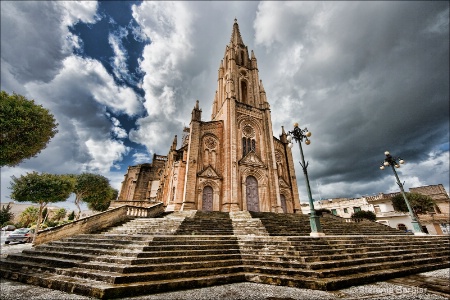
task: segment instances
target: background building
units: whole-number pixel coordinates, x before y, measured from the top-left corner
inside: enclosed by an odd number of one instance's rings
[[[411,219],[408,212],[403,212],[395,211],[391,199],[400,193],[389,193],[387,194],[381,193],[375,196],[371,196],[356,198],[337,198],[322,200],[314,202],[315,209],[328,209],[332,214],[343,218],[350,219],[352,214],[360,210],[371,211],[375,213],[377,218],[377,222],[384,224],[397,229],[408,230],[412,229]],[[435,201],[435,207],[430,211],[425,214],[419,214],[418,217],[424,231],[430,234],[450,234],[450,218],[449,211],[450,201],[449,196],[441,183],[437,185],[433,185],[411,188],[408,191],[429,196]],[[309,204],[301,203],[302,209],[304,214],[309,214]]]

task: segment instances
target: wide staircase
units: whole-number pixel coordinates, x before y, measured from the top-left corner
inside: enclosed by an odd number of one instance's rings
[[[321,217],[326,237],[309,237],[308,216],[288,214],[238,212],[232,213],[190,211],[166,214],[158,218],[138,218],[98,234],[83,234],[40,245],[17,254],[11,254],[1,261],[1,277],[82,295],[105,299],[126,297],[245,281],[326,290],[333,290],[441,268],[450,267],[449,236],[412,236],[396,230],[391,231],[381,224],[346,223],[338,218]]]

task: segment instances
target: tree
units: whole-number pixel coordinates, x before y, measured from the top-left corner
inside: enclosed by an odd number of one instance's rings
[[[85,201],[87,201],[88,208],[95,211],[104,211],[108,209],[110,205],[111,201],[116,199],[118,195],[118,191],[117,190],[110,187],[105,195],[95,199],[93,198],[89,198]]]
[[[376,221],[376,215],[375,213],[371,211],[366,211],[363,210],[356,212],[351,215],[351,218],[354,219],[367,219],[371,221]]]
[[[86,203],[95,210],[100,209],[106,210],[109,206],[108,200],[110,201],[112,196],[111,187],[107,178],[103,176],[98,174],[88,173],[83,173],[79,175],[67,175],[75,180],[74,186],[75,200],[75,204],[78,208],[78,212],[75,217],[76,220],[78,220],[81,214],[80,203],[85,202]]]
[[[0,112],[0,167],[7,166],[14,166],[26,159],[37,156],[47,145],[51,138],[53,138],[58,131],[56,130],[57,124],[52,114],[40,105],[36,105],[33,100],[29,100],[23,96],[14,93],[10,95],[4,91],[1,91]]]
[[[68,221],[73,221],[75,217],[75,213],[73,210],[68,216]]]
[[[11,211],[11,205],[8,203],[6,207],[3,205],[0,211],[0,225],[2,225],[2,226],[7,222],[11,221],[14,217],[14,215]]]
[[[66,200],[70,195],[73,189],[73,183],[65,176],[45,173],[39,174],[35,172],[34,172],[23,175],[19,178],[12,176],[11,189],[12,189],[11,198],[21,202],[30,202],[39,204],[38,220],[36,226],[36,233],[39,232],[43,211],[47,204]]]
[[[38,220],[38,216],[39,212],[38,208],[31,206],[29,207],[28,207],[23,211],[19,217],[19,223],[22,225],[18,227],[28,227],[33,223],[34,223]]]
[[[405,192],[406,196],[415,214],[423,214],[429,211],[433,211],[435,203],[433,199],[429,196],[417,193],[411,193]],[[394,210],[404,212],[409,212],[405,201],[402,194],[398,194],[391,198],[392,204],[393,204]]]

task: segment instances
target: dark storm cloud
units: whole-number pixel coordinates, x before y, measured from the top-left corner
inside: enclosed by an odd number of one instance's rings
[[[188,1],[100,2],[11,2],[1,4],[1,76],[2,89],[19,92],[52,110],[60,123],[58,135],[40,155],[17,168],[2,170],[2,186],[6,186],[4,178],[31,170],[51,172],[99,170],[112,179],[118,189],[127,166],[144,162],[153,153],[166,155],[175,134],[180,147],[183,127],[189,125],[191,113],[197,98],[203,111],[202,120],[209,121],[217,82],[217,71],[230,37],[234,19],[237,18],[244,43],[256,54],[260,78],[263,82],[271,108],[274,135],[279,136],[283,124],[288,131],[295,120],[312,131],[312,144],[304,148],[306,158],[310,163],[309,171],[314,198],[365,195],[398,189],[390,173],[378,169],[385,150],[404,157],[408,164],[398,170],[408,187],[442,183],[448,191],[449,87],[449,6],[447,2],[321,2]],[[296,144],[293,150],[301,201],[306,201],[304,178],[299,165],[299,152]],[[110,172],[121,168],[123,172]]]
[[[281,115],[279,108],[291,108],[285,111],[289,116],[286,121],[275,118],[274,123],[291,127],[290,120],[300,120],[302,126],[307,126],[313,132],[312,143],[309,149],[305,150],[311,161],[310,172],[312,180],[327,184],[339,183],[350,186],[381,180],[387,174],[377,171],[379,162],[383,160],[385,149],[403,157],[409,162],[418,162],[426,160],[430,152],[437,151],[438,145],[448,142],[449,115],[448,26],[448,3],[439,2],[352,2],[346,3],[308,4],[308,14],[302,13],[302,3],[284,3],[297,7],[288,11],[277,8],[288,15],[286,23],[274,16],[275,23],[280,22],[285,30],[281,37],[260,34],[260,43],[267,46],[269,52],[279,51],[281,57],[287,56],[291,64],[286,70],[278,69],[279,77],[273,78],[277,85],[265,84],[266,90],[280,106],[272,106],[273,116]],[[270,17],[264,14],[273,7],[262,3],[259,14],[266,22]],[[289,16],[301,19],[291,26],[289,22]],[[326,196],[352,196],[355,190],[343,195],[330,194]],[[288,50],[295,44],[300,45],[297,52]],[[448,174],[441,181],[428,184],[447,183]],[[293,29],[299,25],[303,25],[299,31]],[[262,30],[265,25],[257,21]]]

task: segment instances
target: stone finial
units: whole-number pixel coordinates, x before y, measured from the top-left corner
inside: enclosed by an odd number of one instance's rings
[[[201,114],[202,110],[199,107],[199,100],[196,100],[196,103],[194,109],[192,111],[192,115],[191,120],[194,121],[201,121]]]

